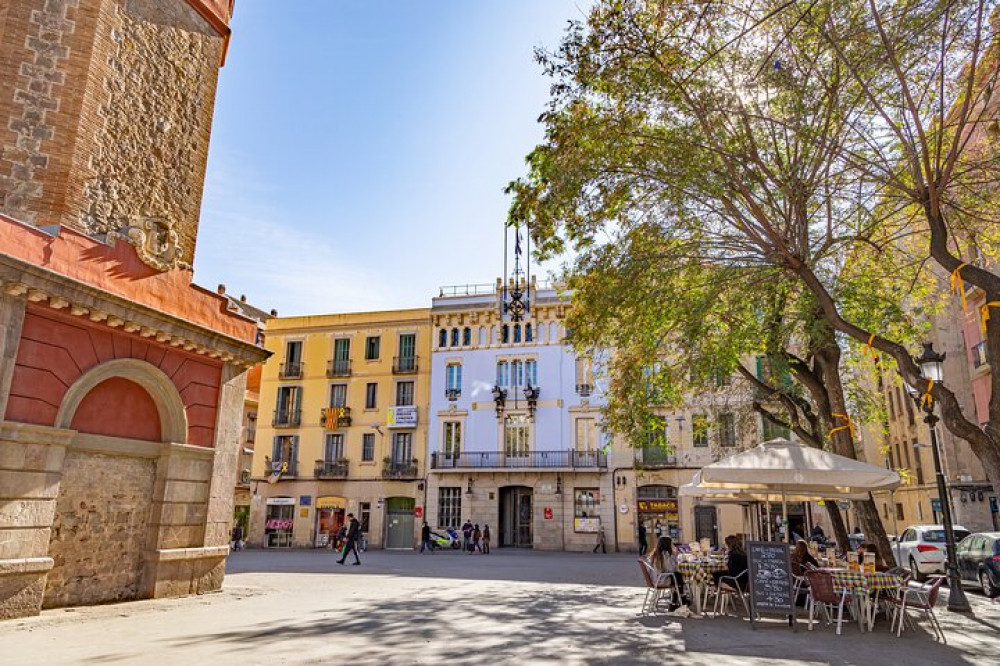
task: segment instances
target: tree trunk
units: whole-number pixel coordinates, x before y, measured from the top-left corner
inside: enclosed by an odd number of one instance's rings
[[[849,546],[848,532],[841,513],[835,500],[825,500],[824,505],[825,506],[832,525],[834,539],[841,549],[846,551]]]

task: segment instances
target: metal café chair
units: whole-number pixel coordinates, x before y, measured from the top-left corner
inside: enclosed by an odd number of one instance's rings
[[[839,595],[835,592],[832,576],[827,572],[819,570],[805,571],[805,576],[809,583],[808,613],[809,617],[808,624],[808,630],[812,631],[816,607],[817,603],[829,622],[831,617],[827,607],[837,606],[837,626],[836,631],[837,635],[841,634],[844,607],[849,593],[845,588]]]
[[[896,636],[900,637],[904,622],[908,620],[907,611],[912,610],[928,618],[936,637],[940,637],[941,643],[947,643],[943,630],[934,612],[934,607],[942,584],[945,580],[945,576],[934,576],[918,588],[906,587],[901,588],[897,597],[889,599],[894,608],[893,625],[896,629]]]
[[[681,604],[680,588],[675,573],[657,573],[651,564],[644,557],[638,560],[646,585],[646,593],[641,612],[644,615],[655,612],[658,605],[662,599],[663,594],[666,590],[668,602],[673,600],[677,605]]]
[[[738,596],[742,604],[748,618],[750,617],[750,610],[745,596],[746,592],[743,586],[748,579],[748,571],[745,570],[736,576],[723,576],[718,579],[718,583],[716,587],[716,598],[713,616],[717,617],[720,613],[727,614],[731,603],[732,597]],[[744,582],[741,586],[741,580]]]

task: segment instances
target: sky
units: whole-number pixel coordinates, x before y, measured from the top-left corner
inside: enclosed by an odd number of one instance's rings
[[[490,283],[502,274],[504,225],[509,199],[502,191],[506,184],[525,173],[524,157],[544,136],[537,119],[548,101],[550,82],[534,59],[534,48],[556,49],[569,19],[583,19],[587,0],[439,0],[435,2],[318,0],[237,0],[227,61],[220,73],[195,262],[195,282],[210,288],[224,282],[230,295],[245,294],[250,303],[283,316],[427,307],[442,285]]]

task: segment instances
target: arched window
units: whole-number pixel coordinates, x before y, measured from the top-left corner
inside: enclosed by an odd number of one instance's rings
[[[532,324],[526,322],[525,327],[525,341],[531,343],[529,342],[533,342],[533,331]]]
[[[509,326],[505,324],[501,328],[501,343],[509,343]]]
[[[447,330],[442,328],[439,332],[439,347],[447,347]]]
[[[455,328],[451,332],[451,346],[459,346],[459,329]]]
[[[486,346],[486,339],[487,329],[484,327],[479,327],[479,346]]]
[[[515,324],[513,333],[514,337],[514,343],[520,343],[522,340],[522,330],[520,324]]]
[[[463,346],[471,346],[471,330],[468,326],[463,329]]]

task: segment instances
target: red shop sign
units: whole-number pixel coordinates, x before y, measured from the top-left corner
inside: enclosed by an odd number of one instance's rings
[[[546,507],[543,512],[544,518],[544,519],[549,520],[553,519],[553,510],[550,508]]]
[[[423,511],[422,506],[416,506],[414,510],[414,516],[417,518],[421,518],[423,513]]]

